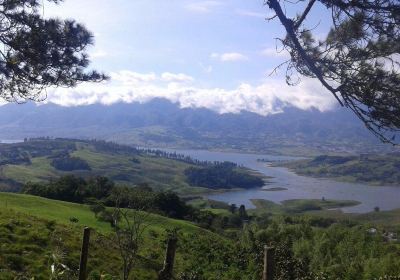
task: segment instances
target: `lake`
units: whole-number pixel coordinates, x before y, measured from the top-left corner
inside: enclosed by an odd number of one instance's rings
[[[24,140],[12,140],[2,139],[4,140],[0,140],[0,143],[3,144],[12,144],[24,142]]]
[[[343,212],[360,213],[373,211],[374,207],[378,207],[382,210],[389,210],[400,208],[400,187],[388,186],[372,186],[364,184],[340,182],[334,181],[330,179],[324,179],[301,176],[283,167],[274,167],[265,162],[260,162],[256,159],[264,159],[272,162],[285,160],[293,160],[300,159],[295,157],[254,154],[246,154],[226,152],[216,152],[200,150],[176,150],[177,153],[188,155],[196,159],[206,161],[230,161],[259,172],[267,176],[273,177],[270,181],[264,188],[285,188],[288,190],[276,191],[267,191],[260,189],[227,192],[207,196],[211,199],[239,205],[243,204],[248,208],[255,208],[249,199],[264,199],[273,201],[278,203],[284,200],[293,199],[321,199],[323,196],[325,199],[346,200],[355,200],[362,203],[354,207],[342,208]]]

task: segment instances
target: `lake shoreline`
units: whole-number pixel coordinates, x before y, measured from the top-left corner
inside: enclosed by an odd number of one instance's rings
[[[318,179],[322,179],[333,180],[340,183],[340,182],[347,183],[359,184],[363,184],[374,187],[379,187],[377,188],[384,186],[396,187],[400,188],[400,184],[392,184],[384,182],[376,181],[371,181],[353,180],[354,177],[348,177],[342,176],[344,177],[336,176],[320,176],[313,174],[309,174],[305,172],[302,172],[294,168],[289,167],[284,164],[280,165],[274,164],[269,165],[269,166],[286,168],[292,172],[293,172],[299,176],[309,177],[311,178]]]
[[[340,207],[342,211],[348,213],[367,213],[373,211],[374,207],[379,207],[382,211],[391,210],[400,208],[400,202],[397,197],[400,197],[400,188],[389,186],[370,186],[366,184],[339,182],[326,178],[316,178],[299,175],[286,167],[280,167],[274,166],[273,162],[294,161],[301,159],[299,157],[279,156],[260,154],[256,154],[216,152],[205,150],[180,150],[172,150],[199,160],[208,161],[230,161],[262,174],[269,178],[268,183],[264,188],[279,188],[279,191],[266,191],[261,188],[250,189],[220,190],[218,192],[206,193],[200,194],[206,198],[224,202],[229,204],[244,205],[248,209],[256,208],[250,199],[264,199],[274,201],[276,204],[286,200],[297,199],[306,199],[347,200],[358,201],[362,203],[355,206]],[[259,159],[263,159],[269,163],[258,161]]]

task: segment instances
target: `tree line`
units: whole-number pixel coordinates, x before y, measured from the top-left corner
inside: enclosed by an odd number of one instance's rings
[[[111,212],[107,211],[107,207],[116,207],[146,211],[162,215],[167,217],[186,220],[194,222],[200,226],[207,229],[216,230],[220,228],[237,228],[241,227],[244,220],[248,219],[245,208],[243,205],[238,208],[234,205],[231,206],[231,215],[222,216],[214,214],[210,211],[197,209],[188,204],[174,192],[168,191],[155,191],[145,182],[134,187],[120,186],[115,185],[113,181],[106,177],[98,176],[87,179],[82,178],[71,175],[67,175],[45,183],[34,183],[30,182],[24,185],[21,191],[23,193],[52,199],[89,205],[96,217],[103,221],[112,222]]]

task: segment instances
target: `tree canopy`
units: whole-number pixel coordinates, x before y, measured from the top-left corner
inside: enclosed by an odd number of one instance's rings
[[[351,109],[365,125],[370,130],[384,142],[396,143],[396,135],[400,130],[400,1],[396,0],[301,0],[294,1],[284,0],[265,0],[265,4],[275,13],[269,20],[277,18],[286,30],[286,37],[279,39],[285,49],[290,53],[291,59],[284,64],[287,66],[286,79],[289,84],[294,84],[298,81],[293,76],[294,71],[304,76],[318,79],[324,87],[330,91],[341,105]],[[315,35],[315,26],[310,26],[308,19],[314,11],[319,14],[324,10],[328,11],[330,18],[323,18],[324,24],[329,21],[331,26],[329,32],[321,39]],[[290,5],[296,10],[296,15],[289,15],[286,8]]]
[[[41,9],[43,2],[39,0],[0,0],[0,97],[8,101],[21,102],[28,100],[37,100],[43,98],[42,94],[47,87],[54,86],[72,87],[81,82],[95,82],[105,80],[106,76],[96,71],[85,71],[89,64],[89,60],[86,51],[88,46],[93,45],[93,36],[84,26],[73,20],[63,20],[51,18],[44,18]],[[58,4],[63,0],[46,0]]]

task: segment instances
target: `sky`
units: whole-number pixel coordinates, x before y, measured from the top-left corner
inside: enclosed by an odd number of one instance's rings
[[[95,45],[88,50],[92,62],[90,67],[104,72],[111,77],[109,82],[97,84],[83,84],[73,89],[58,88],[47,90],[47,101],[66,106],[86,105],[95,103],[112,104],[118,102],[145,102],[157,97],[162,97],[178,103],[183,107],[204,107],[222,113],[239,113],[244,110],[264,115],[280,112],[290,105],[305,110],[315,108],[324,111],[332,109],[337,105],[331,95],[314,80],[303,79],[297,87],[287,86],[281,73],[268,76],[276,66],[288,59],[288,54],[282,51],[274,38],[282,37],[284,30],[278,21],[266,21],[271,13],[261,0],[205,0],[171,0],[167,1],[153,0],[66,0],[58,6],[45,2],[43,12],[45,17],[72,18],[85,25],[95,35]],[[309,23],[323,28],[319,16],[313,16]],[[294,12],[291,7],[285,7],[290,12]]]

